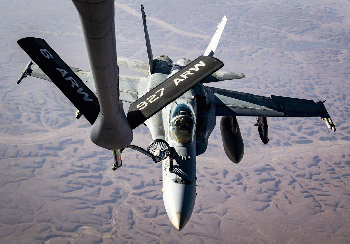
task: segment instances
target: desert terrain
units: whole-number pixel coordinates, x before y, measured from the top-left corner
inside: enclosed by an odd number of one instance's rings
[[[157,1],[143,1],[147,16],[149,32],[154,56],[167,55],[175,61],[183,57],[194,59],[204,52],[223,15],[227,15],[228,21],[215,56],[225,63],[223,70],[244,72],[246,79],[216,83],[210,85],[264,96],[277,95],[323,101],[337,128],[336,132],[329,130],[320,118],[268,118],[270,143],[265,146],[260,140],[254,118],[238,117],[245,146],[245,156],[240,164],[234,165],[224,154],[219,127],[220,117],[210,139],[207,151],[197,158],[197,200],[191,219],[181,233],[171,225],[164,208],[162,197],[161,165],[132,150],[123,152],[123,167],[115,172],[111,170],[112,153],[93,144],[89,137],[90,125],[85,118],[75,119],[75,109],[52,83],[30,77],[16,85],[17,78],[30,59],[15,42],[19,39],[28,36],[43,37],[68,65],[86,70],[90,68],[78,15],[71,1],[30,1],[4,0],[0,5],[1,32],[0,45],[0,222],[0,243],[11,243],[243,243],[350,243],[350,82],[350,1],[267,1],[263,0],[231,1],[178,1],[172,3]],[[139,2],[131,0],[115,2],[118,55],[143,61],[147,59]],[[135,130],[133,143],[146,148],[152,140],[147,127],[141,126]],[[138,74],[121,67],[120,74]]]

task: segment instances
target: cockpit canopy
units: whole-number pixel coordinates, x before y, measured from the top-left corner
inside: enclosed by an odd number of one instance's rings
[[[155,60],[163,61],[167,63],[172,65],[173,63],[174,62],[170,59],[171,58],[165,55],[161,55],[161,56],[156,57]]]
[[[176,61],[175,65],[182,66],[180,67],[184,67],[192,62],[190,61],[192,60],[190,60],[186,58],[181,58],[183,59],[178,59],[180,60]]]
[[[173,66],[171,70],[171,74],[174,74],[185,67],[187,65],[191,63],[191,61],[189,59],[183,58],[179,60],[173,65]]]
[[[154,66],[153,73],[169,74],[167,75],[169,75],[173,66],[173,61],[167,56],[163,55],[158,57],[153,60],[154,62]]]
[[[170,122],[170,137],[175,141],[179,143],[184,144],[193,142],[194,138],[195,130],[195,125],[194,116],[192,110],[185,104],[180,104],[178,105],[177,105],[172,114]]]

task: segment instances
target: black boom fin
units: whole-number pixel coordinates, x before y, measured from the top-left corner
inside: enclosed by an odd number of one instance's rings
[[[213,73],[222,68],[224,64],[219,60],[213,57],[207,56],[201,56],[195,60],[157,86],[130,105],[130,107],[127,116],[128,121],[132,129],[136,128],[146,120],[162,109],[167,105],[179,97],[194,86]]]
[[[85,117],[92,125],[99,114],[100,108],[98,99],[95,95],[83,82],[46,42],[45,40],[39,38],[27,37],[16,41],[20,46],[41,69],[74,105]]]

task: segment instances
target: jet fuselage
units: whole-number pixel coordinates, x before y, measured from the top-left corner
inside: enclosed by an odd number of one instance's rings
[[[153,140],[161,139],[166,141],[170,147],[170,156],[166,158],[162,161],[163,197],[164,203],[168,216],[172,223],[178,230],[182,229],[190,218],[195,203],[196,193],[196,156],[205,151],[208,138],[215,124],[210,126],[208,132],[208,127],[197,130],[197,125],[198,119],[202,122],[209,121],[208,115],[211,114],[215,117],[215,111],[208,112],[211,110],[210,102],[206,103],[206,96],[204,86],[199,84],[192,89],[188,91],[145,122],[151,132]],[[181,59],[174,64],[170,58],[166,56],[161,56],[155,59],[154,72],[150,75],[149,82],[149,90],[162,83],[166,79],[180,70],[187,65],[190,61],[186,59]],[[201,103],[200,109],[197,103]],[[200,140],[197,142],[197,134]],[[206,123],[201,123],[202,127]],[[200,113],[201,118],[197,117]],[[208,111],[203,112],[203,109]]]

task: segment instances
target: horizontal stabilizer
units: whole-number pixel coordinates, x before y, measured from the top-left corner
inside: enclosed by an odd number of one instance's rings
[[[223,63],[218,59],[208,56],[201,56],[189,64],[183,69],[167,79],[162,83],[131,104],[127,117],[129,123],[132,129],[134,129],[163,108],[170,103],[175,100],[187,91],[207,77],[216,71],[223,67]]]
[[[144,75],[148,76],[149,74],[150,67],[148,63],[140,61],[122,57],[118,57],[117,62],[119,66],[123,66],[127,68],[131,69]]]
[[[220,81],[228,80],[239,79],[245,78],[245,75],[243,73],[237,72],[229,72],[223,71],[220,71],[216,72],[212,75]]]
[[[17,41],[19,45],[52,81],[74,105],[86,118],[92,125],[97,118],[100,109],[98,100],[96,96],[58,55],[43,39],[31,37],[27,37]]]
[[[243,73],[237,72],[236,72],[218,71],[209,76],[201,82],[203,83],[207,83],[223,81],[228,80],[240,79],[245,78],[245,75]]]

